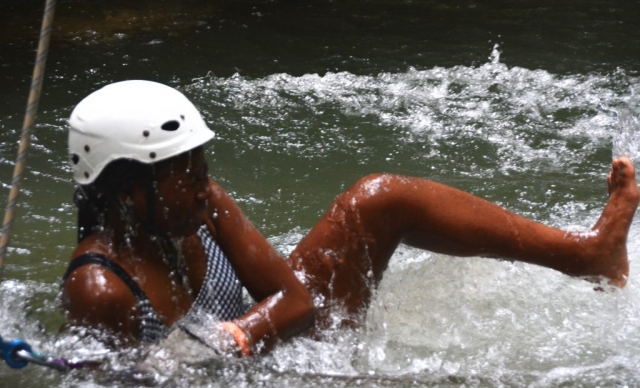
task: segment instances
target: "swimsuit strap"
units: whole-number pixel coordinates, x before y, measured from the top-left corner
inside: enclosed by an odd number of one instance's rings
[[[73,271],[82,266],[93,264],[99,265],[111,271],[125,283],[135,297],[139,311],[139,316],[141,328],[141,336],[140,340],[144,342],[154,342],[163,337],[166,333],[166,328],[150,303],[145,293],[131,276],[119,265],[112,260],[108,259],[105,255],[93,253],[88,253],[80,256],[73,260],[70,264],[62,278],[62,285]]]
[[[81,266],[93,264],[99,265],[109,270],[119,277],[129,288],[135,297],[137,301],[144,300],[149,300],[144,292],[128,273],[119,265],[112,260],[108,259],[105,255],[94,253],[87,253],[78,257],[71,262],[64,275],[63,276],[62,281],[63,285],[72,272]]]

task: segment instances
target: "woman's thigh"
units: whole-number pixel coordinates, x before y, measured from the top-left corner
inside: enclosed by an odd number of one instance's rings
[[[294,250],[288,260],[293,269],[299,273],[312,293],[318,308],[343,307],[350,313],[360,312],[369,302],[372,290],[379,282],[391,256],[398,245],[401,235],[395,219],[391,198],[394,176],[390,175],[377,174],[363,178],[349,189],[337,197],[322,218]],[[373,186],[378,190],[372,191]]]

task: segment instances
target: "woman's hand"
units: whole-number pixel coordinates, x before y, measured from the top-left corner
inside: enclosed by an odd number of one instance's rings
[[[178,330],[182,330],[194,340],[200,342],[213,350],[217,353],[222,355],[251,356],[251,348],[247,336],[235,323],[227,321],[223,322],[218,321],[211,317],[206,316],[200,317],[196,320],[187,320],[178,323]]]

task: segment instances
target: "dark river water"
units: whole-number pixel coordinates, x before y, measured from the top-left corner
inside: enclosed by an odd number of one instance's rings
[[[108,83],[128,79],[147,79],[173,85],[194,101],[217,136],[206,151],[212,176],[234,196],[246,214],[285,256],[318,219],[335,196],[365,174],[383,171],[426,177],[464,189],[541,222],[570,230],[589,230],[606,202],[606,175],[613,157],[626,154],[637,162],[640,157],[640,1],[488,1],[382,0],[90,1],[58,1],[43,93],[0,291],[0,337],[26,339],[35,350],[60,357],[102,360],[116,369],[134,365],[136,353],[112,351],[83,337],[57,333],[64,320],[59,310],[59,281],[75,244],[75,210],[71,198],[74,186],[68,165],[66,120],[75,104],[92,91]],[[630,279],[626,289],[595,293],[591,284],[534,266],[474,258],[460,259],[402,247],[393,259],[360,331],[332,331],[322,339],[297,338],[258,359],[229,362],[206,360],[167,369],[155,382],[162,387],[255,386],[639,386],[640,382],[640,225],[635,221],[629,236]],[[44,2],[0,0],[0,183],[7,198],[25,108]],[[17,371],[0,364],[0,386],[83,387],[137,386],[141,381],[115,381],[108,373],[61,374],[33,365]]]

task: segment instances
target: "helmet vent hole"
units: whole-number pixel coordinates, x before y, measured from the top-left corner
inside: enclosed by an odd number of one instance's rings
[[[73,164],[78,164],[79,162],[79,156],[76,154],[72,154],[71,157]]]
[[[85,145],[84,148],[85,152],[89,152],[90,150],[90,149],[89,145]]]
[[[88,172],[85,172],[84,175],[87,180],[89,177],[90,176]]]
[[[163,130],[170,131],[174,131],[178,129],[180,125],[180,124],[178,121],[172,120],[164,123],[161,127]]]
[[[150,133],[148,130],[144,130],[146,131],[143,131],[143,135],[144,137],[148,137]]]
[[[150,158],[154,159],[156,157],[156,153],[155,152],[151,152],[150,154]]]
[[[185,119],[185,115],[180,115],[180,117],[184,122]]]

